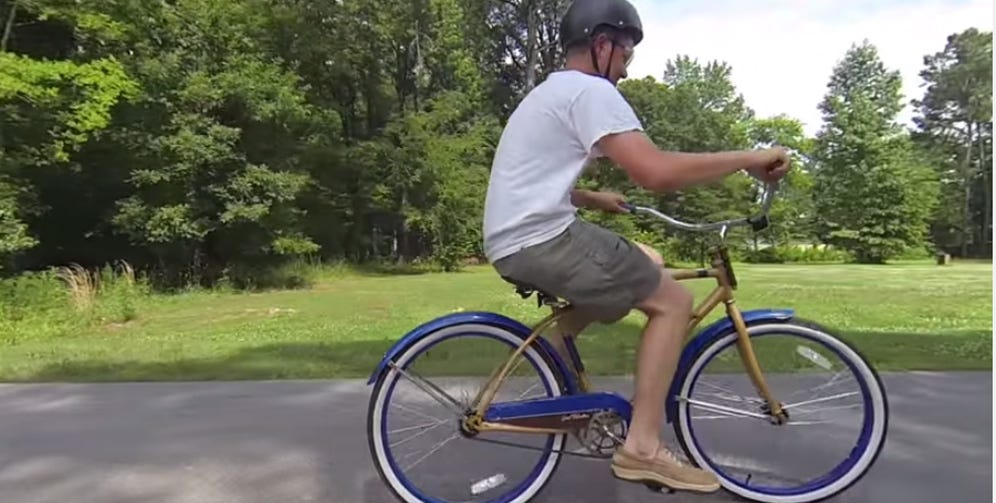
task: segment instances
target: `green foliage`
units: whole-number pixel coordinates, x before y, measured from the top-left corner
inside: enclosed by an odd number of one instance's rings
[[[0,173],[0,273],[4,272],[5,262],[17,253],[31,248],[37,244],[37,240],[29,235],[27,226],[21,219],[19,213],[19,188],[8,178],[4,177]]]
[[[138,88],[136,82],[127,76],[121,64],[112,57],[83,63],[64,61],[40,61],[10,53],[0,52],[0,128],[0,140],[8,155],[25,164],[43,164],[51,162],[63,162],[95,133],[107,127],[110,121],[112,109],[119,100],[133,97]]]
[[[924,67],[920,74],[927,86],[922,99],[912,101],[918,110],[914,120],[917,126],[914,137],[921,149],[921,156],[929,160],[941,181],[941,202],[933,216],[932,234],[939,246],[963,255],[990,256],[992,249],[992,33],[979,31],[973,28],[949,36],[943,50],[924,57]]]
[[[227,269],[218,285],[223,288],[228,287],[243,290],[298,289],[311,287],[316,283],[320,270],[312,263],[300,257],[289,261],[274,265],[260,266],[256,265],[234,264]]]
[[[772,246],[744,252],[743,261],[750,263],[838,263],[849,262],[853,260],[851,254],[844,250],[823,246],[811,246],[786,245],[782,246]]]
[[[662,148],[691,152],[703,152],[746,149],[760,142],[755,138],[763,128],[771,134],[778,128],[757,122],[752,111],[737,92],[731,81],[732,69],[726,64],[715,62],[704,64],[683,55],[667,62],[663,83],[648,79],[622,82],[620,89],[636,110],[650,138]],[[690,188],[673,193],[660,195],[633,188],[620,170],[598,175],[596,187],[620,188],[635,203],[653,206],[680,219],[695,222],[713,221],[744,216],[757,209],[755,197],[759,187],[747,176],[731,176],[719,182]],[[716,236],[676,231],[649,219],[639,223],[639,229],[646,234],[662,237],[656,239],[666,260],[704,261],[706,248]],[[737,250],[745,248],[752,236],[748,232],[738,229],[729,234],[730,245]]]
[[[894,121],[902,106],[900,92],[901,82],[899,72],[888,70],[879,58],[877,49],[866,41],[851,48],[835,69],[829,84],[829,92],[820,106],[827,123],[817,136],[815,158],[814,189],[820,237],[826,242],[850,251],[859,262],[880,263],[896,256],[907,246],[923,244],[927,233],[929,216],[936,206],[937,196],[936,180],[928,166],[914,157],[911,141]]]
[[[392,200],[398,205],[405,216],[403,229],[419,233],[430,249],[431,256],[447,270],[457,269],[462,258],[480,254],[481,233],[479,223],[483,217],[483,191],[479,190],[486,185],[491,152],[490,145],[498,134],[493,120],[476,116],[473,102],[465,94],[454,92],[442,95],[428,104],[426,110],[410,115],[403,123],[394,123],[389,129],[396,142],[394,159],[421,159],[419,163],[404,168],[397,178],[392,177],[385,180],[390,186],[381,186],[381,193],[390,192]]]
[[[141,303],[152,293],[147,278],[136,276],[128,264],[120,264],[117,268],[106,265],[100,269],[96,279],[98,287],[96,294],[97,309],[95,318],[100,322],[125,323],[138,318]]]
[[[314,280],[301,264],[318,261],[400,270],[432,268],[453,271],[481,256],[481,215],[491,159],[506,116],[527,91],[561,66],[564,57],[555,39],[566,0],[371,0],[360,2],[272,2],[261,0],[152,2],[140,0],[22,0],[2,14],[15,17],[0,58],[0,273],[10,274],[76,262],[93,269],[125,258],[160,287],[227,285],[242,288],[305,287]],[[979,254],[991,240],[991,117],[985,114],[990,100],[991,34],[969,30],[950,39],[942,51],[925,59],[927,89],[920,107],[922,123],[911,143],[894,123],[897,82],[868,51],[848,56],[845,70],[836,71],[825,105],[828,124],[818,140],[807,137],[798,121],[788,116],[757,117],[733,84],[733,68],[721,61],[702,62],[674,54],[660,77],[624,81],[620,86],[651,137],[662,148],[694,152],[746,149],[779,144],[792,148],[796,168],[784,182],[772,212],[772,226],[761,234],[741,229],[728,236],[732,254],[750,258],[766,249],[793,250],[796,243],[832,243],[852,250],[859,260],[876,261],[937,247]],[[608,162],[600,162],[579,181],[583,187],[620,192],[632,202],[655,207],[686,221],[704,221],[741,216],[755,210],[760,187],[746,175],[665,195],[642,190]],[[657,248],[669,262],[698,262],[714,236],[674,231],[651,219],[586,211],[583,216]],[[112,318],[135,311],[123,303]],[[797,260],[786,250],[778,260]]]
[[[106,265],[92,271],[78,266],[48,269],[41,271],[23,273],[13,278],[0,279],[0,341],[12,345],[33,340],[57,337],[68,337],[92,327],[122,324],[139,318],[141,310],[152,293],[148,279],[136,275],[128,264],[121,263],[116,267]]]
[[[463,274],[399,275],[411,271],[408,267],[376,270],[366,267],[346,266],[314,290],[262,292],[250,295],[215,290],[156,296],[142,305],[139,323],[93,327],[61,337],[38,337],[0,329],[0,379],[7,381],[96,381],[326,378],[365,378],[386,350],[418,321],[461,310],[479,309],[501,312],[525,322],[537,321],[545,314],[532,299],[523,302],[488,266],[469,267]],[[737,265],[738,305],[765,307],[791,306],[812,319],[821,320],[850,337],[877,366],[891,370],[992,369],[992,264],[957,260],[949,267],[939,267],[928,262],[885,267],[856,265]],[[645,316],[637,312],[613,325],[594,324],[579,338],[579,349],[592,373],[617,375],[631,372]],[[454,344],[465,350],[434,352],[448,370],[488,374],[496,361],[494,353],[484,365],[466,350],[473,345]],[[686,283],[698,300],[707,296],[715,283],[705,280]],[[704,320],[710,322],[724,315],[721,306]]]

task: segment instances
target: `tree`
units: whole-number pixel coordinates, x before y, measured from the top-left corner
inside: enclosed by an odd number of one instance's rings
[[[21,47],[20,40],[13,37],[13,29],[18,18],[31,19],[35,16],[27,7],[36,7],[33,3],[10,2],[3,11],[6,15],[0,38],[0,230],[0,269],[15,256],[39,245],[37,229],[30,228],[29,223],[44,212],[46,205],[38,195],[45,181],[65,176],[71,156],[79,152],[91,140],[109,127],[114,109],[120,102],[133,98],[138,91],[138,84],[128,75],[120,62],[112,56],[83,62],[51,61],[8,52],[8,48]],[[45,45],[55,44],[55,37],[45,40]]]
[[[662,83],[650,78],[622,82],[620,90],[632,105],[652,141],[662,149],[692,152],[705,152],[744,149],[750,147],[749,126],[754,114],[730,80],[732,70],[728,64],[720,62],[701,63],[687,56],[680,55],[667,63]],[[752,179],[745,175],[735,175],[718,182],[665,194],[652,194],[642,190],[636,190],[621,171],[603,173],[603,169],[593,180],[598,182],[592,186],[623,187],[634,202],[655,206],[668,213],[688,221],[712,221],[743,216],[751,212],[755,192]],[[638,227],[646,239],[669,232],[671,238],[666,241],[667,255],[674,257],[705,259],[706,242],[713,237],[695,233],[668,231],[663,223],[649,222]],[[730,243],[746,247],[746,238],[740,229],[730,233]]]
[[[783,115],[773,117],[755,119],[749,123],[749,136],[753,148],[766,148],[774,146],[781,146],[791,150],[793,169],[779,185],[779,190],[770,212],[772,224],[767,232],[769,241],[776,245],[785,246],[800,241],[811,241],[816,237],[814,224],[816,219],[812,190],[813,183],[810,164],[813,148],[813,140],[805,135],[802,124],[799,120]],[[755,251],[757,248],[757,236],[755,236]]]
[[[825,124],[817,135],[815,147],[814,194],[820,236],[827,242],[849,250],[859,262],[882,263],[909,248],[925,246],[928,219],[936,204],[936,183],[932,171],[914,156],[909,138],[895,120],[902,107],[901,80],[898,71],[887,69],[879,57],[877,49],[866,40],[852,46],[834,69],[828,85],[828,93],[820,105]]]
[[[470,0],[464,3],[467,15],[466,24],[474,28],[472,44],[478,45],[479,65],[489,77],[491,88],[491,97],[500,118],[506,117],[524,94],[562,64],[563,52],[558,41],[560,19],[570,2],[566,0]]]
[[[481,251],[480,221],[489,165],[505,118],[525,92],[563,64],[558,22],[570,0],[367,0],[359,3],[251,0],[159,2],[143,0],[0,0],[0,262],[11,272],[76,262],[94,268],[123,258],[158,281],[247,284],[276,278],[290,260],[301,258],[356,262],[433,262],[450,270]],[[776,143],[792,147],[798,161],[773,210],[774,225],[762,235],[740,229],[728,237],[736,253],[762,242],[784,244],[813,239],[815,167],[809,142],[796,121],[783,116],[756,118],[731,82],[732,69],[723,62],[699,62],[680,55],[672,59],[661,79],[628,80],[620,85],[653,140],[662,148],[696,152],[751,148]],[[754,209],[759,186],[748,176],[732,176],[720,182],[660,196],[635,187],[619,169],[597,169],[582,176],[582,185],[622,192],[631,202],[655,206],[688,221],[738,217]],[[708,235],[671,232],[654,220],[593,212],[585,216],[662,249],[669,260],[701,258]],[[847,155],[883,169],[899,169],[878,133],[848,129],[849,145],[876,147]],[[968,143],[953,142],[950,152],[918,142],[920,150],[957,175]],[[971,165],[985,167],[991,148],[991,122],[975,121]],[[972,187],[969,205],[973,226],[979,227],[988,192]],[[933,102],[939,102],[951,71],[938,69]],[[963,179],[957,177],[946,198],[963,195]],[[920,134],[932,141],[944,137],[932,126]],[[936,220],[962,224],[964,213]],[[832,209],[842,207],[830,195],[824,198]]]
[[[992,228],[992,34],[972,28],[949,36],[943,50],[924,57],[924,66],[919,75],[924,79],[926,88],[923,98],[912,102],[916,107],[916,140],[932,159],[943,183],[942,201],[934,220],[934,236],[942,246],[959,249],[961,255],[989,255],[991,251]]]

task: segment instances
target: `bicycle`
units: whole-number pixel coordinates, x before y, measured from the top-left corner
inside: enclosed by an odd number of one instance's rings
[[[419,326],[397,341],[386,353],[367,381],[374,386],[369,402],[367,426],[368,445],[380,477],[398,499],[408,502],[466,501],[467,496],[486,496],[487,501],[521,503],[531,500],[547,484],[564,455],[605,459],[624,441],[632,411],[630,402],[617,392],[594,391],[572,334],[562,338],[567,355],[563,356],[541,335],[572,307],[569,302],[525,284],[517,284],[516,291],[525,299],[537,293],[537,306],[549,306],[552,312],[531,327],[494,312],[460,312],[447,314]],[[665,415],[689,461],[716,473],[725,490],[755,502],[797,503],[821,500],[845,491],[865,475],[877,459],[885,441],[889,411],[885,389],[875,369],[853,345],[819,325],[796,317],[793,309],[739,310],[733,295],[738,286],[725,242],[729,228],[750,225],[756,232],[769,226],[768,214],[778,185],[769,185],[762,200],[762,211],[755,216],[704,224],[686,223],[647,207],[629,206],[630,212],[652,215],[681,230],[702,231],[719,229],[719,243],[711,249],[711,267],[670,270],[676,280],[713,278],[717,288],[696,306],[687,329],[687,337],[722,302],[726,314],[687,339],[666,400]],[[840,424],[808,420],[810,414],[854,409],[863,412],[860,430],[852,444],[842,444],[846,453],[827,468],[814,469],[815,478],[780,487],[760,484],[757,480],[791,478],[751,458],[721,457],[719,445],[708,446],[703,434],[715,422],[738,417],[759,420],[767,430],[718,442],[725,449],[772,431],[792,431],[794,426],[824,425],[819,431],[837,434]],[[500,445],[540,453],[538,461],[523,468],[522,454],[516,454],[512,470],[527,471],[523,481],[508,488],[506,472],[492,472],[491,464],[503,460],[496,454],[445,457],[427,476],[431,482],[460,470],[480,473],[445,483],[438,491],[429,491],[413,481],[415,466],[455,439],[480,441],[480,445]],[[454,415],[444,420],[410,406],[401,410],[429,423],[388,431],[387,408],[399,382],[410,382]],[[480,368],[475,359],[487,354],[481,349],[456,353],[432,349],[443,342],[475,338],[502,343],[510,355],[492,368]],[[511,375],[526,360],[540,379],[527,391],[540,387],[545,396],[525,399],[526,391],[509,400],[495,400],[500,387],[515,382]],[[450,426],[454,433],[415,461],[395,454],[394,450],[442,426]],[[449,370],[458,378],[442,386],[430,383],[411,367],[418,357],[437,353],[444,358],[434,367]],[[812,392],[807,398],[789,403],[776,400],[772,383],[819,380],[832,371],[829,380],[801,392]],[[752,396],[737,396],[726,382],[722,386],[703,379],[705,365],[719,361],[721,378],[747,374]],[[764,372],[757,358],[774,334],[788,334],[793,341],[771,346],[778,357]],[[815,398],[815,394],[846,381],[840,377],[845,371],[851,371],[860,391]],[[443,388],[459,389],[491,370],[477,392],[462,391],[463,402]],[[482,437],[488,433],[543,440],[540,447]],[[860,394],[861,403],[817,408],[811,406],[850,398]],[[423,431],[391,444],[386,436],[419,428]],[[812,464],[812,455],[792,460],[792,469]],[[581,449],[565,450],[568,435],[581,444]],[[763,449],[777,449],[784,441],[771,439]],[[816,442],[812,436],[790,443],[801,446]],[[718,354],[734,346],[737,355],[724,358]],[[800,366],[813,365],[816,373],[803,373]],[[844,362],[835,368],[829,357],[835,356]],[[720,435],[733,431],[724,425],[719,427]],[[692,410],[703,410],[712,415],[693,415]],[[655,492],[669,488],[647,485]],[[483,462],[483,469],[472,468],[475,462]],[[819,352],[806,343],[822,346]],[[811,453],[826,446],[809,447]]]

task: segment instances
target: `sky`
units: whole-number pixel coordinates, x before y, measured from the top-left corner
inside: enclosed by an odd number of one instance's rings
[[[823,122],[817,106],[826,92],[826,85],[834,67],[851,45],[866,38],[878,48],[880,56],[887,67],[902,72],[904,102],[923,96],[919,74],[923,64],[923,56],[943,50],[948,35],[972,27],[989,31],[993,29],[993,0],[631,0],[641,14],[645,35],[628,70],[629,78],[653,77],[660,80],[667,60],[678,54],[688,55],[704,63],[713,60],[725,61],[731,66],[733,82],[750,107],[761,117],[783,113],[802,121],[807,134],[815,134]],[[898,120],[909,125],[913,112],[912,107],[908,105]]]

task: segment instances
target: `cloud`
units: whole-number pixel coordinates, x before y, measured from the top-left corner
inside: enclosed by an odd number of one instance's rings
[[[750,106],[762,117],[784,113],[803,121],[807,133],[814,134],[822,122],[818,106],[826,91],[826,84],[834,67],[851,45],[866,38],[878,48],[881,57],[888,68],[902,71],[904,102],[922,96],[921,80],[918,74],[922,67],[923,56],[942,50],[948,35],[972,27],[992,31],[993,8],[990,0],[886,0],[877,2],[857,0],[838,1],[822,0],[724,0],[705,2],[694,0],[631,0],[639,10],[644,23],[645,37],[628,72],[631,79],[650,75],[660,80],[667,60],[678,54],[685,54],[703,61],[720,60],[731,64],[733,81]],[[898,119],[908,124],[914,110],[908,106]]]

